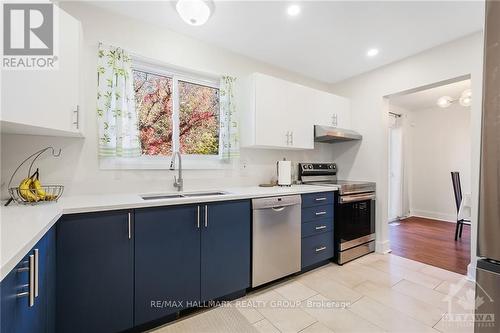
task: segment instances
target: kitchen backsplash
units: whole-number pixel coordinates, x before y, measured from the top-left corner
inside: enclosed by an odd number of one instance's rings
[[[53,146],[57,148],[62,148],[62,157],[54,158],[48,155],[44,155],[39,159],[40,175],[44,184],[59,183],[65,185],[65,194],[122,193],[140,193],[170,191],[174,191],[172,184],[177,171],[163,170],[100,170],[94,140],[71,138],[2,134],[1,139],[1,157],[2,199],[8,198],[7,189],[7,183],[15,167],[30,154],[46,146]],[[256,149],[241,149],[241,157],[232,167],[220,170],[184,170],[185,190],[208,188],[214,188],[256,185],[260,183],[267,182],[276,177],[276,161],[286,158],[296,163],[302,161],[334,161],[336,146],[329,144],[316,144],[315,150],[306,151],[295,151]]]

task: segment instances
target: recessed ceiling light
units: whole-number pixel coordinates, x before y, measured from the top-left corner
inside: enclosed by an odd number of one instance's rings
[[[287,11],[288,15],[291,16],[297,16],[301,11],[301,7],[299,5],[295,4],[288,6]]]
[[[198,26],[205,24],[208,20],[213,10],[213,3],[209,0],[178,0],[176,4],[176,9],[181,18],[187,23],[191,25]]]
[[[371,48],[373,49],[369,49],[367,52],[367,56],[369,57],[373,57],[376,56],[379,52],[379,50],[375,48]]]

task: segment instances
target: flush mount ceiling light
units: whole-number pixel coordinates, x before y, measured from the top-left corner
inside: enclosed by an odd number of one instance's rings
[[[441,96],[437,101],[437,105],[442,108],[446,108],[450,106],[454,101],[450,96]]]
[[[469,107],[471,104],[472,99],[471,98],[471,89],[466,89],[468,90],[463,91],[459,99],[460,106],[461,105],[465,107]]]
[[[453,99],[452,97],[448,96],[443,96],[438,99],[436,104],[440,107],[442,108],[446,108],[450,106],[454,103],[458,101],[461,106],[465,107],[469,107],[471,104],[472,100],[472,96],[471,89],[467,89],[463,91],[458,99]]]
[[[210,17],[213,11],[214,6],[212,1],[206,0],[178,0],[176,4],[176,9],[181,18],[187,23],[194,26],[200,26],[206,23]]]
[[[367,54],[368,57],[374,57],[374,56],[378,55],[379,51],[378,49],[374,48],[370,49],[369,49],[366,54]]]
[[[287,14],[290,16],[295,16],[299,15],[301,11],[301,7],[300,6],[296,4],[291,4],[293,5],[288,6],[287,10]]]

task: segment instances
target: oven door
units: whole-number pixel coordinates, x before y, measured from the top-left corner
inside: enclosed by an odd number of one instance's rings
[[[375,239],[375,193],[364,193],[339,196],[336,201],[335,222],[335,226],[334,231],[338,250],[343,251],[352,247],[371,241]]]

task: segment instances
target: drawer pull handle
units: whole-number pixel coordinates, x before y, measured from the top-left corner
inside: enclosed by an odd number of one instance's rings
[[[39,296],[39,249],[34,249],[34,296],[35,298]]]
[[[319,230],[326,229],[326,225],[321,225],[323,226],[319,226],[315,227],[315,230]]]
[[[318,198],[315,198],[315,201],[323,201],[327,199],[326,197],[322,197]]]
[[[325,215],[326,213],[326,211],[322,211],[320,212],[316,212],[315,215],[318,216]]]
[[[320,252],[326,250],[327,247],[323,246],[319,248],[317,248],[316,247],[315,252]]]

